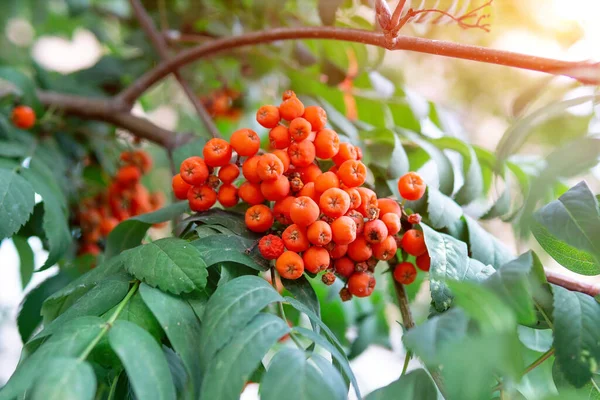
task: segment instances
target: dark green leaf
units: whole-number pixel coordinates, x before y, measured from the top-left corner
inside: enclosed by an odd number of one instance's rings
[[[232,212],[214,208],[207,211],[193,215],[185,219],[182,223],[183,224],[187,225],[193,222],[198,223],[198,222],[210,225],[220,225],[227,228],[236,234],[244,237],[245,238],[258,240],[260,236],[248,230],[245,224],[244,217],[242,214]]]
[[[283,300],[279,294],[263,279],[256,276],[247,275],[233,280],[218,288],[207,303],[202,319],[203,323],[202,328],[200,351],[203,366],[207,366],[218,351],[230,341],[232,337],[266,306],[274,302]]]
[[[431,378],[424,369],[417,369],[386,386],[375,391],[368,395],[364,400],[395,400],[399,398],[398,396],[401,392],[402,399],[411,400],[420,400],[437,399],[437,389]]]
[[[310,282],[305,276],[301,276],[299,279],[293,280],[288,280],[284,278],[281,278],[282,283],[286,290],[287,290],[299,301],[305,305],[320,319],[321,317],[320,304],[316,294]],[[319,333],[319,327],[316,322],[311,320],[312,329]]]
[[[140,215],[126,220],[119,224],[108,236],[105,254],[106,258],[108,259],[117,255],[123,251],[139,245],[144,237],[148,229],[154,224],[168,221],[180,215],[185,212],[189,211],[189,206],[187,202],[178,202],[151,213]]]
[[[600,391],[598,388],[600,384],[600,375],[595,372],[589,382],[583,386],[577,389],[568,381],[562,372],[558,363],[555,361],[552,368],[552,376],[557,389],[560,395],[566,392],[574,392],[580,395],[582,399],[593,400],[600,400]]]
[[[31,280],[35,268],[34,263],[34,256],[33,251],[30,246],[26,238],[19,236],[15,235],[12,239],[15,247],[19,256],[20,262],[20,267],[21,283],[23,290]]]
[[[163,290],[178,294],[204,288],[206,284],[208,274],[206,265],[197,249],[185,240],[174,238],[165,238],[124,251],[122,257],[126,270],[137,278],[153,287],[158,287]]]
[[[427,197],[427,215],[431,224],[434,229],[439,229],[451,227],[453,225],[458,222],[463,214],[462,208],[450,198],[440,192],[436,189],[428,186],[426,195]]]
[[[463,218],[467,225],[469,240],[469,248],[472,258],[476,259],[485,264],[498,268],[514,258],[513,254],[511,252],[505,245],[484,229],[474,220],[468,216],[464,216]]]
[[[234,235],[213,235],[190,242],[196,248],[207,265],[208,266],[223,262],[235,262],[247,266],[256,270],[263,271],[268,268],[268,261],[259,255],[249,251],[252,246],[252,242],[240,236]]]
[[[175,389],[168,365],[164,355],[159,345],[145,330],[134,324],[126,321],[116,321],[108,334],[109,341],[111,346],[120,359],[124,366],[136,397],[140,399],[176,399]]]
[[[93,400],[96,392],[96,377],[90,364],[75,358],[68,358],[62,357],[50,360],[46,366],[45,372],[36,382],[32,390],[31,399],[36,400]]]
[[[206,365],[201,389],[200,398],[213,399],[234,400],[238,399],[245,383],[268,351],[280,338],[291,330],[284,321],[274,315],[261,313],[252,317],[254,317],[250,323],[236,332],[230,343],[217,352],[212,362]]]
[[[12,236],[22,226],[27,222],[33,210],[35,193],[31,185],[16,172],[16,170],[0,169],[0,221],[3,221],[0,225],[0,240]]]
[[[160,324],[146,304],[144,299],[142,299],[141,288],[140,290],[132,296],[123,308],[120,313],[117,320],[122,320],[134,323],[149,333],[150,333],[159,343],[164,335],[163,329]],[[115,309],[115,308],[114,308],[105,313],[110,316]],[[144,283],[143,286],[147,287]]]
[[[24,157],[29,153],[30,146],[23,143],[17,142],[0,140],[0,156],[12,158]]]
[[[600,342],[597,337],[600,329],[600,305],[593,297],[577,292],[572,292],[559,286],[553,286],[554,296],[554,346],[556,350],[556,360],[567,381],[577,388],[584,386],[588,383],[600,362]]]
[[[291,400],[304,400],[320,398],[331,399],[347,399],[347,395],[343,381],[336,370],[334,368],[331,372],[337,373],[342,386],[337,388],[331,386],[317,366],[312,364],[307,360],[304,352],[295,348],[288,348],[278,352],[271,361],[267,372],[264,376],[260,383],[260,389],[261,399],[266,400],[276,400],[284,398]]]

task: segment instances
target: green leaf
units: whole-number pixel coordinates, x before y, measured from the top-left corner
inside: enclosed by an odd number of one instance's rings
[[[118,316],[117,320],[122,320],[134,323],[149,333],[159,342],[161,341],[165,334],[161,325],[155,316],[142,298],[141,291],[136,292],[129,300],[123,308]],[[109,310],[106,314],[110,316],[115,308],[114,306],[113,309]]]
[[[207,303],[202,319],[203,323],[202,328],[200,351],[203,366],[209,365],[215,354],[229,342],[235,334],[239,331],[265,307],[274,302],[283,300],[279,294],[263,279],[256,276],[246,275],[233,280],[218,288]]]
[[[0,169],[0,220],[3,224],[0,224],[0,240],[12,236],[22,226],[28,221],[30,216],[33,211],[35,194],[33,188],[23,177],[18,174],[16,170]]]
[[[505,245],[484,229],[473,219],[467,216],[462,216],[467,225],[469,240],[469,248],[472,258],[476,259],[485,264],[490,265],[497,269],[514,258],[513,254],[511,252]]]
[[[240,236],[234,235],[222,235],[216,234],[196,240],[191,243],[199,252],[205,263],[209,266],[224,262],[233,262],[238,263],[259,271],[265,271],[269,266],[268,261],[261,256],[253,252],[249,252],[252,246],[252,242]]]
[[[365,145],[365,162],[370,166],[376,166],[385,171],[384,179],[397,179],[405,173],[409,171],[409,163],[408,158],[399,138],[392,130],[383,128],[373,130],[360,132],[360,137]]]
[[[436,399],[438,395],[436,386],[430,377],[424,369],[417,369],[404,376],[388,385],[373,392],[366,397],[365,400],[394,400],[398,399],[398,395],[402,393],[402,399],[411,400],[415,400]]]
[[[158,287],[162,290],[177,294],[205,288],[208,274],[206,265],[197,249],[185,240],[174,238],[165,238],[124,251],[122,257],[126,270],[137,278],[153,287]]]
[[[116,321],[108,334],[109,343],[123,364],[136,397],[140,399],[176,399],[175,389],[166,359],[160,347],[150,334],[135,324],[125,321]]]
[[[280,278],[285,289],[291,293],[296,299],[306,305],[320,320],[321,316],[320,304],[316,294],[309,280],[305,276],[301,276],[299,279],[293,280],[289,280],[284,278]],[[319,327],[316,322],[311,320],[311,324],[314,331],[319,332]]]
[[[427,214],[431,226],[435,229],[439,229],[448,228],[458,222],[463,215],[463,212],[460,206],[447,196],[443,194],[436,189],[428,186],[426,195],[427,197]]]
[[[524,326],[518,326],[518,333],[520,341],[528,348],[536,352],[543,353],[547,351],[552,347],[553,337],[553,333],[551,329],[536,329]]]
[[[407,331],[402,338],[404,345],[411,350],[417,355],[428,365],[439,365],[440,355],[445,346],[450,346],[465,339],[468,333],[469,318],[461,309],[452,309],[442,314],[433,317],[421,324]]]
[[[52,184],[53,179],[49,177],[45,177],[31,169],[22,169],[22,175],[30,184],[35,191],[42,197],[44,209],[43,226],[49,246],[49,253],[48,257],[40,271],[44,270],[52,266],[66,253],[70,246],[72,239],[70,230],[68,224],[68,216],[64,210],[66,206],[59,187],[56,183]]]
[[[49,278],[33,289],[27,294],[23,302],[17,318],[17,323],[22,342],[26,343],[42,321],[41,311],[43,302],[51,295],[61,289],[72,280],[66,273],[60,273]]]
[[[577,292],[572,292],[559,286],[553,286],[554,296],[554,346],[556,350],[556,360],[567,381],[578,388],[587,384],[600,363],[600,342],[597,337],[600,329],[600,305],[593,297]]]
[[[191,306],[184,300],[180,298],[151,287],[145,284],[141,284],[140,289],[141,297],[157,319],[167,335],[172,346],[179,355],[185,366],[187,373],[189,386],[196,398],[200,383],[200,361],[197,350],[200,346],[201,330],[200,324]]]
[[[43,110],[42,106],[37,96],[35,86],[31,79],[16,69],[8,67],[0,67],[0,80],[4,80],[15,86],[19,91],[22,97],[22,103],[27,105],[33,108],[38,118],[42,117]]]
[[[276,400],[284,398],[291,400],[304,400],[320,398],[329,399],[347,399],[347,393],[345,393],[345,386],[341,377],[335,369],[329,371],[337,374],[342,387],[332,387],[325,377],[323,373],[316,365],[312,364],[307,360],[304,352],[295,348],[288,348],[278,352],[273,358],[270,363],[267,371],[260,383],[260,391],[261,399],[266,400]]]
[[[430,285],[432,297],[435,308],[439,311],[443,311],[450,307],[452,299],[452,294],[447,284],[448,280],[472,281],[479,282],[484,280],[493,273],[494,269],[468,258],[466,245],[448,235],[438,233],[431,228],[424,224],[421,224],[425,238],[426,245],[431,259],[430,280]]]
[[[107,241],[105,255],[107,259],[111,258],[119,254],[123,251],[139,245],[144,237],[148,229],[154,224],[168,221],[188,211],[190,207],[186,201],[172,204],[154,212],[140,215],[126,220],[122,222],[110,232]]]
[[[19,256],[20,262],[20,267],[21,283],[23,290],[25,288],[32,278],[35,266],[34,265],[34,256],[33,251],[30,246],[26,238],[16,235],[12,239],[15,247]]]
[[[62,357],[53,359],[48,362],[45,372],[36,382],[32,390],[31,399],[36,400],[93,400],[96,392],[96,377],[93,369],[89,363],[73,358],[68,358]]]
[[[534,235],[542,247],[563,266],[577,273],[585,275],[600,275],[600,218],[597,200],[585,182],[580,182],[559,198],[544,207],[535,213],[532,228]]]
[[[564,392],[573,392],[579,394],[582,399],[593,400],[600,400],[600,391],[598,388],[600,384],[600,375],[596,372],[587,384],[577,389],[572,385],[571,385],[562,372],[557,361],[555,361],[552,368],[552,376],[557,389],[560,395],[566,394]]]
[[[67,357],[78,357],[99,334],[104,325],[104,321],[97,317],[83,317],[68,322],[58,331],[46,341],[29,357],[22,361],[6,385],[0,391],[0,400],[10,400],[22,394],[29,388],[30,388],[36,379],[48,370],[47,365],[53,359],[60,356]]]
[[[203,381],[199,398],[231,400],[238,399],[245,383],[268,351],[280,338],[291,330],[284,321],[271,314],[260,313],[253,318],[251,322],[236,333],[231,342],[217,352],[213,360],[205,366]]]
[[[191,216],[182,221],[182,224],[187,225],[194,222],[197,223],[199,222],[208,225],[219,225],[227,228],[232,231],[232,232],[245,238],[260,240],[260,235],[257,234],[248,230],[245,224],[244,217],[242,214],[232,212],[214,208],[210,209],[210,210],[200,213]]]
[[[0,140],[0,156],[4,157],[15,158],[24,157],[29,153],[30,146],[26,144],[18,142]]]

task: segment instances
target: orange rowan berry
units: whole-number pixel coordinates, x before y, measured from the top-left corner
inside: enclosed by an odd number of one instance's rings
[[[379,243],[372,244],[373,254],[375,258],[381,261],[387,261],[391,259],[396,255],[397,249],[397,245],[395,240],[393,236],[389,236]]]
[[[35,125],[36,120],[36,116],[34,111],[30,106],[21,105],[13,108],[11,116],[12,123],[18,128],[23,129],[29,129]]]
[[[356,262],[362,262],[366,261],[371,258],[373,253],[372,249],[370,245],[363,236],[359,236],[353,242],[348,245],[347,256]]]
[[[155,210],[161,208],[166,203],[166,199],[164,193],[160,192],[152,192],[150,196],[150,203],[153,209]]]
[[[281,118],[282,118],[288,121],[291,121],[296,118],[301,117],[304,112],[304,106],[302,102],[298,98],[294,96],[289,98],[281,103],[279,107],[279,111]]]
[[[216,203],[217,199],[217,194],[213,189],[206,185],[202,185],[200,186],[192,186],[188,192],[188,199],[190,207],[192,211],[204,211],[209,209]]]
[[[304,140],[308,138],[311,132],[311,125],[305,118],[299,117],[294,119],[290,122],[289,129],[289,133],[292,140],[299,142]]]
[[[262,156],[252,156],[245,161],[242,165],[242,173],[248,182],[253,183],[260,183],[261,179],[258,173],[258,163]]]
[[[259,108],[256,115],[256,119],[259,124],[266,128],[273,128],[278,125],[281,118],[278,107],[271,105],[264,105]]]
[[[305,196],[311,198],[316,203],[320,201],[320,197],[315,188],[314,182],[310,182],[305,184],[301,190],[299,191],[298,196]]]
[[[238,189],[231,184],[223,184],[219,189],[217,196],[217,198],[220,204],[225,207],[233,207],[239,203]]]
[[[351,218],[352,218],[356,225],[356,229],[357,235],[359,235],[363,233],[365,224],[364,217],[361,213],[356,210],[349,210],[345,215]]]
[[[283,171],[284,173],[288,171],[291,163],[291,161],[287,152],[287,151],[276,149],[278,150],[274,150],[271,154],[275,155],[278,159],[279,158],[283,165]]]
[[[414,172],[409,172],[401,177],[398,182],[398,189],[401,196],[405,199],[411,201],[415,201],[420,199],[424,194],[426,189],[426,185],[420,175]]]
[[[378,217],[379,213],[377,198],[375,192],[367,188],[359,187],[355,189],[359,192],[361,199],[361,203],[357,210],[366,218],[370,220]]]
[[[285,252],[283,240],[279,237],[271,234],[262,237],[259,241],[258,244],[259,251],[264,258],[268,260],[275,260]]]
[[[336,278],[336,277],[332,272],[328,272],[322,275],[322,281],[325,285],[330,286],[335,282]]]
[[[341,216],[331,223],[333,241],[337,244],[347,245],[356,239],[356,225],[353,219],[349,217],[345,216]]]
[[[282,94],[282,101],[284,101],[294,97],[296,97],[296,96],[295,92],[289,89],[287,90],[285,90]]]
[[[364,236],[367,241],[372,244],[381,242],[388,237],[388,231],[386,226],[384,222],[378,219],[374,219],[365,223],[364,232]]]
[[[322,173],[321,169],[315,164],[312,163],[305,167],[299,167],[295,169],[300,173],[300,176],[304,184],[310,183],[315,181],[317,177],[321,175]]]
[[[100,223],[99,227],[100,233],[103,236],[107,236],[119,223],[119,222],[116,218],[112,217],[107,217],[109,218],[104,218]]]
[[[136,184],[140,180],[141,176],[141,172],[138,167],[131,165],[127,165],[120,168],[117,172],[115,179],[118,184],[123,187],[131,186]]]
[[[350,199],[348,194],[344,191],[338,188],[330,188],[323,192],[320,198],[319,204],[322,212],[327,216],[333,218],[337,218],[343,216],[349,209],[350,203]]]
[[[297,224],[292,224],[285,229],[282,234],[282,238],[287,249],[293,251],[297,252],[301,252],[307,250],[310,246],[310,244],[305,227],[298,226]]]
[[[340,183],[338,176],[334,173],[329,171],[324,173],[323,173],[316,178],[314,182],[315,184],[315,190],[320,193],[322,193],[331,188],[339,188]]]
[[[251,129],[244,128],[236,131],[231,135],[230,140],[231,147],[234,149],[239,156],[254,156],[258,151],[260,147],[260,139],[258,135]]]
[[[414,229],[410,229],[403,234],[401,241],[401,246],[403,250],[407,253],[416,257],[424,254],[427,250],[423,233],[421,231]]]
[[[222,167],[219,169],[218,176],[222,183],[231,183],[235,181],[238,177],[240,173],[240,169],[237,165],[232,163]]]
[[[265,199],[261,191],[261,188],[259,184],[249,182],[245,182],[238,188],[238,196],[245,202],[251,205],[256,205],[261,203],[265,201]]]
[[[172,189],[174,194],[177,199],[182,200],[187,199],[187,193],[189,189],[193,186],[186,182],[182,179],[181,174],[176,174],[172,179]]]
[[[270,153],[261,155],[257,164],[257,173],[261,180],[266,181],[271,181],[275,180],[280,177],[283,173],[283,169],[284,169],[282,161],[276,156]]]
[[[389,198],[381,198],[377,200],[377,205],[380,211],[379,213],[380,217],[386,214],[391,213],[396,214],[399,218],[403,215],[400,206],[396,200]]]
[[[203,154],[205,163],[209,166],[214,167],[220,167],[229,164],[232,154],[232,148],[230,144],[223,139],[217,138],[213,138],[206,143],[203,149]]]
[[[271,147],[275,149],[284,149],[288,147],[291,143],[291,139],[289,131],[287,127],[283,125],[279,125],[270,130],[269,135],[269,142]]]
[[[330,225],[323,221],[317,220],[308,227],[307,231],[307,235],[308,239],[313,245],[322,246],[326,245],[331,242],[332,238],[332,231]]]
[[[387,229],[389,235],[395,235],[400,232],[401,228],[401,221],[399,216],[393,213],[388,213],[381,216],[380,217],[381,221],[384,223]]]
[[[324,248],[320,247],[313,246],[308,249],[304,252],[302,256],[304,264],[305,269],[309,272],[315,274],[322,270],[326,270],[330,265],[331,261],[329,253]]]
[[[269,181],[264,181],[260,184],[260,188],[261,192],[265,199],[272,201],[276,201],[281,200],[288,196],[290,192],[290,183],[287,177],[281,174],[277,179]]]
[[[430,262],[431,262],[429,254],[426,252],[416,258],[416,263],[417,267],[423,271],[428,272],[430,269]]]
[[[367,272],[358,272],[349,277],[348,284],[348,289],[351,294],[357,297],[367,297],[371,295],[376,285],[376,281],[374,277],[371,273]]]
[[[342,257],[347,253],[348,245],[341,245],[337,244],[332,241],[324,247],[328,250],[328,251],[332,259],[337,259]]]
[[[420,214],[416,213],[409,215],[407,219],[410,224],[418,224],[420,223],[422,218],[421,218]]]
[[[340,144],[339,138],[338,134],[334,131],[330,129],[325,128],[318,131],[315,137],[314,143],[316,152],[316,156],[321,159],[329,159],[333,157],[338,153]]]
[[[207,165],[201,157],[194,156],[188,158],[183,161],[180,167],[180,175],[183,180],[189,184],[197,186],[201,185],[205,183],[208,177],[209,173]]]
[[[417,271],[415,267],[412,263],[408,262],[403,262],[396,265],[393,272],[393,276],[396,281],[401,284],[408,285],[414,282],[417,275]]]
[[[301,277],[304,271],[304,263],[301,257],[296,252],[290,251],[286,251],[277,259],[276,264],[276,268],[281,277],[287,279],[293,280],[297,279]]]
[[[350,209],[353,210],[357,209],[361,204],[361,200],[360,193],[354,188],[347,188],[345,189],[344,189],[348,194],[350,198]]]
[[[334,269],[337,274],[346,278],[350,277],[354,272],[355,267],[355,263],[348,257],[344,256],[334,261]]]
[[[245,223],[248,228],[249,229],[254,232],[264,232],[271,228],[272,224],[273,226],[274,219],[270,209],[267,206],[260,204],[248,208],[245,214]]]
[[[362,162],[355,160],[347,160],[339,166],[337,174],[342,182],[348,187],[351,188],[359,186],[363,184],[366,180],[367,171],[366,167]]]
[[[320,212],[319,207],[316,202],[309,197],[305,196],[300,196],[295,199],[290,208],[290,216],[293,222],[298,225],[306,227],[314,222],[318,219]]]
[[[290,215],[290,211],[291,205],[296,198],[292,196],[288,196],[274,203],[273,210],[274,218],[280,223],[284,225],[289,225],[292,223]]]
[[[357,155],[357,160],[362,160],[363,156],[363,152],[361,148],[362,147],[356,146],[355,147]]]
[[[339,166],[344,162],[348,160],[357,160],[357,155],[356,146],[346,142],[339,143],[339,150],[336,155],[332,158],[333,162],[338,166]]]
[[[318,131],[322,130],[325,126],[327,122],[327,115],[325,111],[322,107],[318,106],[309,106],[305,108],[303,116],[311,125],[313,131]]]
[[[294,166],[301,167],[306,167],[313,163],[315,156],[315,146],[311,141],[305,140],[304,141],[292,143],[288,148],[288,153],[290,157],[291,162]]]

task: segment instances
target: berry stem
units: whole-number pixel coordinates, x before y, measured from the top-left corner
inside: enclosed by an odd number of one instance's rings
[[[412,351],[407,351],[405,357],[405,359],[403,367],[401,374],[401,377],[405,375],[406,374],[410,359],[412,358]]]

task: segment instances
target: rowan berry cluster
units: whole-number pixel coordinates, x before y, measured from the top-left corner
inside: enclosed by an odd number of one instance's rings
[[[11,114],[11,118],[13,125],[21,129],[25,129],[26,130],[32,128],[35,124],[36,120],[36,116],[34,111],[31,107],[23,105],[18,106],[14,107]]]
[[[92,197],[82,200],[77,216],[81,230],[81,245],[78,253],[96,255],[100,253],[99,243],[122,221],[133,216],[150,212],[162,207],[165,201],[163,193],[159,192],[150,193],[140,181],[143,175],[152,168],[152,159],[147,153],[141,150],[134,150],[121,153],[120,158],[121,165],[113,179],[106,190]]]
[[[373,272],[378,261],[388,261],[395,257],[398,248],[396,238],[401,230],[402,209],[396,200],[388,198],[378,199],[374,191],[362,186],[367,178],[367,167],[361,162],[362,154],[361,148],[342,141],[335,131],[326,127],[327,117],[325,110],[318,106],[305,106],[292,91],[285,91],[280,106],[264,105],[258,111],[256,117],[258,123],[269,130],[270,152],[260,153],[260,139],[256,132],[246,128],[235,131],[228,142],[219,138],[210,139],[203,148],[203,157],[195,156],[182,161],[179,175],[173,176],[172,185],[175,196],[180,199],[187,199],[193,211],[206,211],[218,202],[224,207],[235,207],[240,199],[249,206],[245,213],[245,225],[252,231],[266,234],[258,243],[259,250],[266,259],[273,260],[280,276],[286,279],[299,279],[306,270],[310,275],[323,271],[322,281],[329,286],[340,276],[347,284],[340,294],[343,299],[369,296],[373,291],[376,283]],[[409,175],[404,181],[406,199],[412,200],[423,196],[425,186],[416,173]],[[332,162],[333,166],[324,172],[322,166]]]

